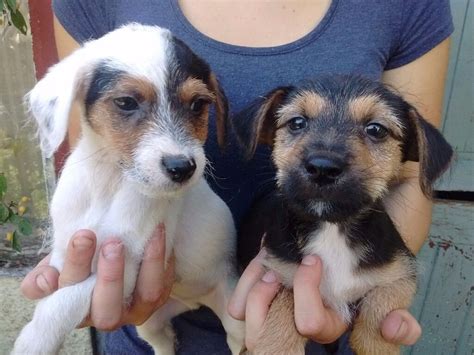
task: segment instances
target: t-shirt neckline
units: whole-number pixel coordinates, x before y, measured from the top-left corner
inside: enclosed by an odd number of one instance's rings
[[[305,46],[318,38],[327,28],[331,22],[339,1],[340,0],[332,0],[323,17],[315,28],[300,38],[292,42],[282,45],[267,47],[249,47],[230,44],[216,40],[206,35],[193,26],[185,16],[180,7],[177,0],[169,0],[174,13],[177,19],[182,25],[185,30],[189,33],[192,38],[198,41],[202,44],[216,49],[221,51],[226,52],[244,55],[272,55],[290,52]]]

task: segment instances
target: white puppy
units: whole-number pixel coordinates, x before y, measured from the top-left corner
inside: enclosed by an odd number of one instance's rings
[[[115,236],[120,238],[126,249],[124,302],[130,300],[145,245],[159,221],[165,223],[167,259],[172,249],[176,258],[176,279],[170,300],[138,329],[140,336],[150,343],[157,354],[174,354],[174,339],[169,321],[174,315],[206,304],[219,316],[227,333],[228,344],[234,354],[239,353],[243,343],[243,325],[227,315],[226,306],[237,279],[233,264],[236,238],[232,217],[228,208],[209,187],[203,177],[206,160],[203,148],[207,135],[209,106],[214,102],[219,144],[224,142],[227,111],[226,99],[208,65],[168,31],[162,28],[130,24],[88,43],[51,69],[29,94],[28,100],[31,111],[38,123],[42,148],[46,156],[51,156],[65,137],[71,105],[76,100],[81,106],[82,138],[66,162],[50,207],[55,240],[50,265],[61,271],[70,236],[79,229],[90,229],[97,234],[98,249],[106,237]],[[15,344],[13,354],[49,354],[57,352],[66,336],[87,316],[96,279],[96,252],[91,276],[81,283],[60,289],[38,303],[32,320],[22,331]]]

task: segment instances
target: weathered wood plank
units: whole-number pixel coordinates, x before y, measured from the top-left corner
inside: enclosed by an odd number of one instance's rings
[[[445,92],[444,119],[442,130],[445,136],[455,149],[457,153],[458,162],[453,166],[450,179],[445,179],[442,183],[438,184],[437,189],[447,191],[473,191],[474,155],[474,105],[473,101],[474,41],[474,7],[471,0],[452,0],[451,5],[455,27],[455,31],[452,36],[452,43],[447,85]]]
[[[423,330],[423,336],[415,346],[403,350],[405,354],[472,354],[474,349],[473,338],[474,331],[473,327],[474,317],[472,306],[472,296],[474,288],[474,203],[469,203],[437,201],[434,211],[432,226],[429,239],[418,255],[418,259],[424,270],[420,275],[419,289],[411,311],[421,323]]]
[[[447,110],[449,97],[450,98],[453,87],[454,79],[454,74],[460,47],[464,21],[466,14],[468,4],[468,0],[451,0],[450,2],[452,15],[454,26],[454,31],[451,37],[450,59],[449,64],[447,76],[446,86],[445,86],[443,118],[445,118]]]
[[[454,158],[451,168],[447,171],[436,185],[436,190],[441,191],[473,191],[474,187],[474,153],[470,152],[457,152]]]
[[[473,38],[474,32],[474,7],[469,1],[464,24],[459,53],[457,60],[454,76],[453,88],[448,102],[447,111],[447,120],[443,132],[450,142],[461,152],[473,152],[474,113],[473,100],[473,76],[474,54],[474,42]]]

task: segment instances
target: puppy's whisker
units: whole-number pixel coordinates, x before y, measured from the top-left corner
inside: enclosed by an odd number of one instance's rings
[[[96,154],[97,156],[100,152],[101,153],[105,156],[106,152],[106,148],[104,147],[99,149],[87,156],[82,159],[69,163],[67,167],[71,167],[75,165],[83,163],[93,158],[96,158]],[[99,160],[95,163],[100,164]]]

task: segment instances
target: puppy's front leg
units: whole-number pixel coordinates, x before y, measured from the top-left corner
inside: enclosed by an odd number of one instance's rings
[[[255,349],[250,353],[258,355],[290,354],[295,355],[304,355],[305,351],[305,346],[307,339],[300,335],[297,330],[294,320],[294,300],[292,290],[282,288],[276,296],[271,305],[266,319],[260,334]]]
[[[87,315],[89,311],[92,297],[92,292],[96,283],[96,276],[92,274],[89,278],[77,284],[59,289],[49,296],[43,299],[37,304],[32,321],[24,327],[16,341],[12,353],[20,355],[54,354],[58,352],[67,334],[76,328]]]
[[[380,329],[381,322],[386,317],[388,313],[396,309],[408,308],[416,291],[416,282],[414,278],[408,278],[395,281],[391,284],[377,287],[367,293],[367,294],[361,301],[359,308],[359,313],[355,321],[353,330],[350,339],[350,343],[353,350],[360,355],[376,355],[381,354],[394,355],[400,353],[400,346],[389,343],[383,339]]]

